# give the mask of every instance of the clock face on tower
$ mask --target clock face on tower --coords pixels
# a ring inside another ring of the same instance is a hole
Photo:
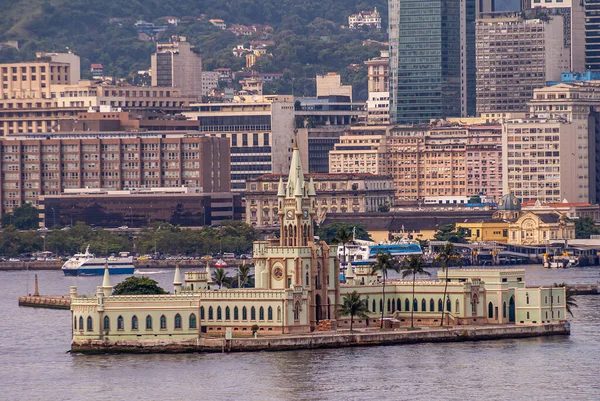
[[[308,216],[308,210],[304,209],[303,212],[304,219],[305,218],[309,217]]]
[[[286,215],[288,219],[292,219],[293,217],[293,212],[292,210],[288,210],[286,214]]]

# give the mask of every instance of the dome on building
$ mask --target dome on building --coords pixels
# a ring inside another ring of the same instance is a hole
[[[508,193],[502,196],[498,203],[498,211],[521,211],[521,201],[514,195],[509,190]]]

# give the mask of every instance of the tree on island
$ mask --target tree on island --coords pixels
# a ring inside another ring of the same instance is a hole
[[[240,288],[254,287],[254,280],[252,276],[251,278],[250,271],[250,267],[244,263],[238,267],[236,277],[235,276],[237,283],[237,287]]]
[[[212,278],[215,283],[219,285],[219,289],[220,289],[224,286],[228,289],[229,285],[230,278],[223,268],[218,268],[212,273]]]
[[[405,261],[401,267],[403,279],[407,277],[412,275],[412,285],[411,318],[411,328],[414,327],[414,316],[415,290],[415,283],[416,275],[424,275],[429,276],[431,275],[428,271],[424,270],[425,266],[425,262],[422,255],[410,255]]]
[[[346,229],[346,227],[341,227],[336,234],[335,241],[343,246],[343,255],[342,266],[346,267],[345,266],[346,260],[346,249],[345,245],[351,241],[352,241],[353,237],[353,236],[352,232]]]
[[[446,299],[448,279],[448,267],[452,264],[460,264],[460,256],[456,249],[452,243],[447,243],[442,250],[438,252],[436,259],[440,264],[444,273],[445,271],[444,290],[442,301],[442,318],[439,326],[443,326],[445,316],[446,306]]]
[[[384,311],[385,303],[385,284],[387,279],[388,273],[391,270],[396,272],[400,272],[400,268],[395,261],[392,256],[389,252],[385,252],[379,251],[376,256],[375,261],[371,265],[371,275],[376,275],[381,272],[382,280],[382,294],[381,311],[381,315],[380,328],[383,328]]]
[[[131,276],[114,286],[113,291],[113,295],[153,295],[167,294],[169,293],[158,285],[157,281],[151,279],[147,277],[139,277]]]
[[[350,332],[354,331],[353,330],[353,321],[355,316],[361,318],[368,319],[368,308],[366,300],[361,300],[360,295],[356,290],[351,293],[344,296],[339,314],[341,316],[350,316],[351,318]]]

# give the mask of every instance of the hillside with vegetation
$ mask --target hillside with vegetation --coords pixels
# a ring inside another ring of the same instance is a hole
[[[364,41],[386,42],[385,29],[380,32],[365,30],[349,30],[344,27],[350,14],[378,7],[385,25],[387,4],[386,0],[237,0],[183,0],[175,2],[165,2],[161,0],[14,0],[3,5],[3,16],[0,20],[0,42],[15,40],[19,42],[19,50],[3,47],[0,51],[0,62],[32,60],[36,51],[64,51],[68,49],[81,56],[83,73],[87,73],[90,63],[103,63],[106,75],[132,79],[137,71],[149,68],[151,54],[155,46],[154,42],[140,40],[134,24],[138,21],[161,23],[167,15],[177,17],[181,20],[161,35],[163,41],[172,34],[185,35],[203,57],[206,70],[226,66],[235,71],[244,68],[244,58],[234,57],[231,51],[233,47],[255,39],[251,37],[236,37],[232,32],[215,27],[208,21],[215,18],[222,19],[228,24],[259,24],[274,27],[270,39],[276,43],[267,50],[273,57],[263,57],[252,69],[258,72],[284,72],[284,80],[264,88],[268,92],[296,93],[302,95],[314,95],[314,74],[335,71],[341,73],[345,82],[357,85],[355,96],[366,98],[366,70],[362,62],[371,57],[375,57],[384,46],[379,44],[364,45]]]

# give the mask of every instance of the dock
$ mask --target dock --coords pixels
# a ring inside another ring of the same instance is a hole
[[[67,294],[67,296],[25,296],[19,297],[18,302],[19,306],[23,306],[41,308],[60,309],[64,309],[69,310],[71,302],[70,298]]]
[[[596,295],[600,294],[599,290],[599,283],[594,284],[570,284],[566,285],[567,289],[571,291],[573,295]]]
[[[85,341],[71,344],[71,352],[88,354],[107,353],[194,353],[278,351],[393,345],[402,345],[422,343],[437,343],[496,340],[566,335],[570,335],[570,324],[564,321],[551,324],[537,325],[495,325],[444,327],[425,327],[418,329],[407,329],[360,331],[352,333],[348,331],[336,332],[317,332],[307,335],[291,335],[267,336],[255,338],[210,338],[200,337],[195,340],[174,341],[164,340],[145,340]]]

